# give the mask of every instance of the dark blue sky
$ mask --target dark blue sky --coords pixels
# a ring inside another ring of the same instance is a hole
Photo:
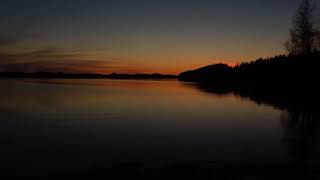
[[[33,61],[58,62],[66,61],[71,62],[104,62],[105,72],[114,71],[131,72],[142,71],[146,72],[157,71],[166,69],[167,72],[176,72],[184,69],[217,62],[233,63],[251,60],[260,57],[277,55],[284,52],[283,44],[288,37],[288,31],[292,15],[301,0],[151,0],[2,0],[0,7],[0,47],[4,58],[12,53],[21,58],[9,58],[6,63],[11,61],[20,62]],[[36,52],[48,52],[41,60],[34,57],[23,58],[22,55]],[[52,54],[61,56],[63,58],[52,58]]]

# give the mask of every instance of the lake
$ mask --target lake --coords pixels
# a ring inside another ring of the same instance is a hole
[[[299,139],[295,132],[300,132],[296,125],[292,130],[290,123],[294,113],[267,103],[263,103],[231,93],[213,93],[202,89],[191,83],[182,83],[174,80],[164,81],[107,80],[103,79],[92,80],[70,79],[51,80],[39,79],[2,79],[0,93],[0,137],[1,141],[0,156],[0,167],[2,173],[24,176],[59,175],[85,172],[97,168],[107,167],[122,162],[136,162],[156,166],[160,164],[189,163],[198,162],[214,162],[228,164],[245,164],[286,166],[301,162],[300,155],[296,148],[296,143],[290,143],[292,139]],[[309,159],[306,155],[303,160]],[[305,156],[306,151],[301,152]],[[299,116],[298,120],[304,117]]]

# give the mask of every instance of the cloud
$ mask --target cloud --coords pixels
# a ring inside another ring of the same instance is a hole
[[[107,63],[102,62],[88,61],[66,62],[47,62],[35,61],[33,62],[16,63],[12,64],[4,64],[0,65],[0,69],[3,71],[25,72],[74,72],[72,73],[81,72],[100,72],[105,71],[109,68]]]
[[[110,62],[105,60],[87,59],[83,58],[87,56],[78,52],[66,52],[60,49],[56,48],[45,48],[28,52],[16,53],[0,52],[0,71],[9,71],[32,72],[42,71],[57,72],[103,72],[108,70],[112,66]]]
[[[130,63],[121,63],[121,61],[128,61],[128,59],[117,58],[111,57],[107,58],[99,57],[101,58],[94,57],[94,54],[86,54],[76,51],[66,51],[62,49],[56,48],[50,47],[52,48],[44,48],[26,52],[22,52],[16,53],[10,52],[0,51],[0,72],[59,72],[82,73],[111,73],[115,72],[124,73],[154,73],[147,70],[151,68],[143,65],[144,64]]]

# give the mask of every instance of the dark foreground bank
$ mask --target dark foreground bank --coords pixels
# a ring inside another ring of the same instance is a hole
[[[42,176],[42,178],[49,179],[57,179],[80,178],[97,179],[106,178],[119,179],[123,178],[134,179],[152,179],[156,180],[165,179],[171,180],[180,179],[213,179],[222,180],[245,179],[254,179],[265,180],[282,178],[280,179],[291,179],[296,180],[300,179],[315,180],[320,178],[320,172],[317,170],[301,169],[293,166],[269,165],[239,164],[227,164],[211,162],[200,162],[182,163],[162,165],[145,164],[136,162],[123,162],[125,163],[120,163],[107,167],[98,167],[95,169],[87,170],[74,174],[66,174]],[[18,177],[15,175],[6,174],[8,175],[3,177]]]
[[[291,179],[316,179],[320,178],[318,171],[301,170],[294,167],[279,166],[273,165],[267,165],[261,166],[240,164],[242,165],[234,165],[222,164],[211,162],[197,162],[193,163],[177,164],[155,167],[149,165],[145,165],[137,163],[126,163],[118,164],[106,169],[96,169],[90,172],[77,175],[72,175],[69,177],[74,177],[103,178],[128,178],[151,179],[199,179],[220,179],[224,180],[241,179],[247,179],[249,178],[265,180],[274,178]]]

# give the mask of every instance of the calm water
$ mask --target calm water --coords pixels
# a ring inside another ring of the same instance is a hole
[[[1,142],[0,155],[0,166],[2,171],[23,175],[57,174],[67,172],[80,172],[85,170],[119,162],[170,163],[179,162],[210,161],[228,163],[279,164],[287,164],[292,161],[287,145],[284,141],[286,131],[283,124],[283,120],[287,115],[285,110],[281,111],[271,106],[260,105],[231,94],[227,95],[222,95],[205,92],[191,84],[187,84],[173,81],[81,80],[1,80],[0,99],[0,138]]]

